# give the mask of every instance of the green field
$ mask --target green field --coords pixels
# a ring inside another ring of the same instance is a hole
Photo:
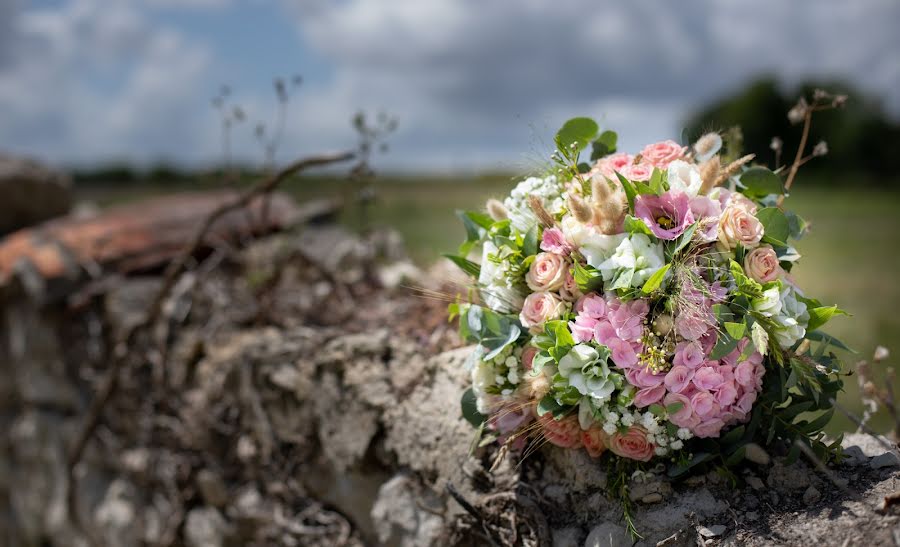
[[[801,177],[786,204],[812,223],[812,232],[796,246],[804,258],[793,272],[806,293],[826,303],[834,303],[852,313],[853,317],[837,317],[826,327],[829,332],[860,351],[860,356],[842,355],[850,370],[857,359],[870,356],[877,344],[900,353],[900,317],[896,309],[900,299],[900,285],[896,276],[900,269],[900,193],[866,189],[822,189]],[[452,252],[465,233],[453,213],[456,209],[481,208],[488,197],[502,197],[514,183],[508,176],[489,177],[450,179],[422,178],[383,179],[376,181],[376,199],[369,209],[371,223],[395,227],[405,237],[410,253],[418,263],[427,264],[439,259],[441,252]],[[325,195],[354,195],[348,184],[330,179],[308,178],[293,182],[285,188],[301,199]],[[128,188],[84,191],[85,196],[107,203],[158,193],[163,189],[150,187],[137,192]],[[861,407],[857,394],[856,375],[847,378],[843,405],[858,413]],[[359,206],[351,205],[344,210],[342,221],[355,229],[361,225]],[[832,425],[833,430],[853,429],[850,421],[838,414]],[[879,430],[885,430],[891,425],[885,416],[877,415],[872,424]]]

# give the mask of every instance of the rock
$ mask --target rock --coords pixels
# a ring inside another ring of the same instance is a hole
[[[627,532],[622,526],[609,522],[603,522],[592,529],[585,540],[584,547],[611,547],[628,546],[633,545],[634,542]]]
[[[661,502],[663,498],[662,494],[658,493],[653,493],[643,496],[640,500],[642,503],[649,504]]]
[[[208,469],[203,469],[198,472],[196,479],[197,487],[205,502],[209,505],[216,507],[223,507],[228,503],[229,499],[227,487],[223,479],[219,474]]]
[[[407,474],[398,474],[383,484],[372,507],[371,516],[379,542],[384,545],[396,545],[402,547],[426,547],[436,544],[443,527],[442,519],[437,515],[422,508],[423,506],[439,512],[442,508],[442,503],[431,492],[426,492],[416,479]]]
[[[765,486],[762,480],[755,476],[748,476],[745,480],[749,486],[755,490],[762,490]]]
[[[187,515],[185,526],[185,536],[186,544],[190,547],[221,547],[225,545],[225,541],[230,532],[230,528],[226,520],[217,509],[209,507],[198,507],[190,511]]]
[[[72,206],[71,181],[68,175],[30,159],[0,154],[0,194],[4,195],[0,208],[0,234],[8,233],[18,229],[36,224],[51,218],[66,214]]]
[[[859,446],[853,445],[843,449],[844,460],[841,462],[847,465],[854,466],[862,465],[868,461],[868,457]]]
[[[672,487],[670,482],[666,480],[657,480],[651,475],[641,482],[632,480],[629,485],[629,496],[632,501],[643,500],[648,497],[656,501],[644,502],[645,503],[654,503],[661,500],[672,493]],[[660,499],[655,499],[657,495]]]
[[[804,503],[808,505],[813,504],[821,499],[821,492],[813,486],[810,486],[804,493],[802,498]]]
[[[697,530],[700,535],[706,538],[718,537],[725,533],[726,529],[726,525],[712,525],[708,527],[704,526],[699,526]]]
[[[872,457],[882,454],[890,450],[888,447],[896,448],[897,444],[883,436],[876,437],[868,434],[854,433],[845,436],[842,441],[842,447],[858,446],[865,456]]]
[[[788,467],[779,462],[771,467],[767,481],[768,487],[782,491],[789,490],[799,490],[808,488],[810,485],[810,474],[805,467],[798,462]]]
[[[581,544],[581,540],[583,533],[582,529],[574,526],[570,526],[553,530],[552,535],[553,543],[553,547],[577,547]]]
[[[885,452],[872,458],[869,462],[869,466],[874,469],[891,468],[900,467],[900,457],[894,452]]]
[[[745,519],[749,521],[754,521],[758,519],[759,518],[759,514],[755,511],[750,511],[744,514],[745,518]]]
[[[771,461],[770,455],[761,447],[755,443],[749,443],[745,445],[745,458],[750,461],[762,465],[769,465]]]
[[[95,511],[94,518],[97,525],[103,532],[104,539],[108,545],[117,545],[125,547],[139,545],[139,529],[136,525],[135,490],[132,485],[124,481],[116,479],[110,485],[103,499]]]

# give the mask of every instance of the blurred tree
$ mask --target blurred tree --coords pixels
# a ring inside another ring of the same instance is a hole
[[[846,107],[815,117],[810,138],[810,147],[821,140],[827,141],[829,154],[804,165],[804,172],[813,173],[825,182],[840,183],[848,177],[853,177],[853,184],[863,181],[900,186],[894,159],[900,146],[900,123],[890,118],[879,101],[870,98],[848,84],[839,82],[806,82],[792,89],[783,89],[774,78],[767,77],[756,81],[740,92],[712,104],[687,119],[685,134],[692,141],[707,131],[714,130],[724,131],[733,126],[741,126],[745,151],[757,153],[758,161],[775,167],[775,153],[770,147],[773,137],[779,137],[784,142],[781,163],[792,159],[800,137],[800,127],[791,125],[786,114],[800,96],[810,97],[815,88],[850,95]]]

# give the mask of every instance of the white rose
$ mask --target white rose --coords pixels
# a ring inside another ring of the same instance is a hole
[[[696,165],[680,160],[676,160],[669,164],[668,169],[668,180],[670,191],[682,192],[687,194],[692,197],[697,196],[702,185],[702,178]]]
[[[751,306],[753,310],[767,317],[773,317],[779,315],[782,310],[782,304],[778,287],[773,287],[764,291],[762,296],[752,300]]]
[[[490,260],[489,256],[498,254],[499,250],[491,241],[486,241],[484,245],[478,282],[481,289],[481,296],[486,305],[491,309],[501,313],[511,313],[522,308],[523,296],[515,289],[509,286],[501,265]]]

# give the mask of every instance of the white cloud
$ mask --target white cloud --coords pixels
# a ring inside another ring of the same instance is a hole
[[[136,3],[106,3],[100,0],[75,0],[59,9],[25,10],[12,12],[10,19],[17,50],[12,61],[0,67],[0,117],[6,121],[0,127],[0,147],[44,157],[56,162],[75,163],[124,158],[144,162],[167,156],[174,158],[199,157],[184,152],[195,143],[208,152],[216,146],[209,141],[209,118],[205,103],[198,104],[197,91],[210,85],[205,79],[213,57],[205,45],[191,42],[189,38],[169,28],[153,26]]]

